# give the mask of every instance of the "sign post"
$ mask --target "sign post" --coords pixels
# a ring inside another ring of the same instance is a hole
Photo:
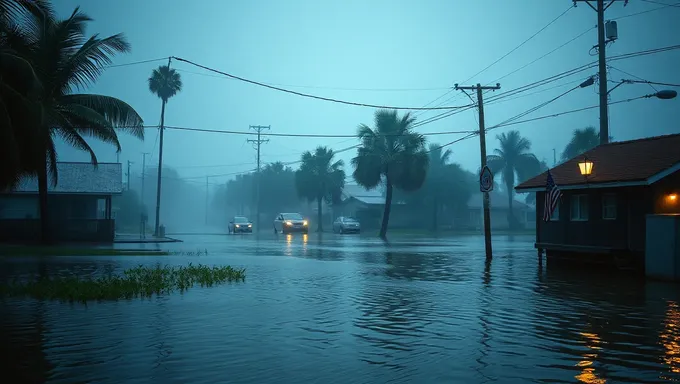
[[[488,166],[484,166],[480,174],[480,192],[487,193],[492,191],[494,185],[493,178],[493,174]]]

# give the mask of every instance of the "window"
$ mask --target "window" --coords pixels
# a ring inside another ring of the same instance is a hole
[[[602,199],[602,218],[606,220],[615,220],[617,217],[617,207],[616,194],[609,193],[607,194],[603,194]]]
[[[571,197],[571,214],[570,216],[572,221],[588,221],[588,204],[587,195],[575,195]]]
[[[561,203],[562,202],[558,201],[556,206],[551,215],[550,220],[551,221],[559,221],[560,217],[560,207]]]

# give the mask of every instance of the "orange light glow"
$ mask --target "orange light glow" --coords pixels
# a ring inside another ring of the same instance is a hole
[[[669,195],[668,196],[668,200],[672,202],[678,201],[677,200],[677,196],[678,198],[677,194],[671,194]]]

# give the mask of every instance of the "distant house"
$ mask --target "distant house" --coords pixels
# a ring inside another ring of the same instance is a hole
[[[492,229],[510,229],[508,218],[509,203],[507,193],[495,190],[490,193],[490,219]],[[478,192],[474,192],[468,201],[469,221],[465,226],[472,229],[483,229],[483,194]],[[535,210],[527,204],[513,199],[513,213],[520,228],[525,228],[528,226],[533,226],[535,218]],[[453,224],[457,227],[462,226]]]
[[[114,221],[111,216],[111,197],[122,193],[122,168],[120,163],[100,163],[96,169],[91,163],[61,162],[57,164],[58,180],[56,187],[49,183],[48,192],[48,206],[53,236],[56,241],[79,241],[112,242],[114,238]],[[0,242],[29,242],[39,238],[40,232],[40,216],[37,178],[26,178],[20,182],[19,186],[13,191],[0,192]]]
[[[517,186],[516,192],[536,192],[536,248],[547,251],[548,256],[566,253],[628,255],[630,260],[638,262],[644,261],[647,221],[651,215],[680,214],[680,134],[676,134],[629,141],[611,143],[599,146],[550,170],[556,184],[564,194],[549,221],[543,221],[547,171]],[[581,174],[579,162],[583,167],[587,163],[592,164],[591,175]]]
[[[385,198],[379,188],[371,190],[366,190],[363,186],[349,184],[344,186],[341,198],[341,203],[332,207],[333,215],[333,219],[340,216],[353,217],[360,221],[365,228],[379,227],[384,210]],[[393,214],[390,219],[390,227],[406,226],[408,219],[407,215],[399,215],[400,210],[399,206],[404,206],[405,202],[393,200],[391,205]]]

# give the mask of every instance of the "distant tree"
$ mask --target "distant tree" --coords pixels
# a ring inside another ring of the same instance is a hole
[[[333,150],[322,146],[318,146],[314,153],[307,151],[302,154],[300,168],[296,171],[295,178],[295,183],[297,190],[299,196],[308,200],[317,202],[317,212],[318,216],[317,223],[319,232],[323,231],[323,225],[322,202],[334,203],[339,201],[344,185],[345,175],[343,168],[344,162],[341,160],[334,161],[334,154]]]
[[[296,207],[300,201],[295,183],[296,174],[291,168],[286,166],[280,162],[276,162],[265,165],[262,170],[261,177],[261,202],[262,212],[273,216],[281,210]]]
[[[532,175],[528,175],[528,179],[532,178],[540,174],[549,170],[549,168],[548,164],[544,161],[540,161],[539,166],[538,172],[537,173]],[[536,192],[527,193],[527,194],[525,198],[525,202],[528,204],[535,204],[536,200]],[[520,182],[527,181],[525,180],[521,180]]]
[[[167,101],[181,91],[182,85],[181,77],[175,69],[170,69],[169,65],[162,65],[153,71],[148,80],[148,86],[150,91],[156,95],[162,100],[162,104],[160,125],[164,128],[164,117]],[[163,131],[161,127],[159,145],[159,163],[158,167],[159,171],[157,177],[157,186],[161,185],[162,179]],[[157,202],[157,211],[155,221],[155,228],[154,235],[158,234],[160,218],[159,219],[160,202]],[[160,196],[160,186],[156,193]]]
[[[589,126],[589,127],[574,130],[570,142],[566,145],[561,157],[563,161],[565,161],[574,158],[587,151],[599,145],[600,143],[600,135],[596,128]],[[613,137],[609,136],[609,140],[612,141]]]
[[[133,229],[135,230],[139,229],[142,213],[146,213],[137,192],[133,190],[125,189],[120,196],[113,196],[112,205],[118,209],[115,222],[118,228],[124,228],[127,230]]]
[[[22,127],[23,134],[29,138],[23,141],[21,168],[27,173],[38,177],[42,242],[51,242],[47,190],[50,176],[53,184],[57,183],[57,156],[54,137],[58,136],[76,148],[88,152],[92,163],[97,165],[97,157],[83,136],[94,137],[113,145],[120,151],[117,133],[118,128],[133,134],[140,139],[144,138],[143,120],[131,106],[114,97],[92,94],[74,93],[95,83],[115,54],[128,52],[131,48],[125,38],[120,34],[102,38],[95,35],[88,38],[85,33],[86,26],[92,19],[76,8],[68,18],[60,20],[46,1],[31,2],[23,1],[14,3],[24,5],[28,11],[15,18],[3,23],[2,46],[6,58],[8,52],[30,63],[40,85],[30,97],[21,99],[21,95],[17,95],[24,112],[30,112],[17,121]],[[3,59],[3,66],[17,64],[17,59],[6,63]],[[11,34],[12,40],[6,39]]]
[[[358,129],[358,136],[361,141],[357,156],[352,159],[352,164],[355,168],[353,175],[357,183],[368,189],[377,188],[383,180],[385,184],[385,204],[380,233],[381,238],[386,238],[394,187],[406,191],[418,190],[423,184],[427,173],[429,158],[424,148],[426,139],[420,134],[413,131],[414,118],[408,113],[399,118],[396,111],[390,110],[378,110],[375,114],[375,125],[373,129],[363,123]]]
[[[531,147],[531,142],[527,139],[521,136],[518,131],[511,131],[496,136],[501,147],[494,150],[494,154],[487,156],[487,164],[494,174],[501,174],[508,197],[509,210],[508,211],[508,222],[511,227],[515,227],[515,218],[513,212],[513,197],[516,178],[522,181],[527,180],[530,175],[536,175],[541,164],[534,154],[530,153]]]

